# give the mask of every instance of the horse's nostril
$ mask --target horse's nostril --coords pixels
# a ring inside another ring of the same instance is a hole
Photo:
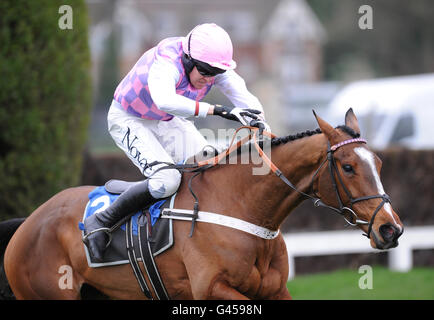
[[[379,231],[384,240],[387,242],[395,241],[399,235],[399,233],[398,231],[393,225],[389,224],[385,224],[381,226],[380,225]]]

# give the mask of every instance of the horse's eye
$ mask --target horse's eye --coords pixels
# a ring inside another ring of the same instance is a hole
[[[352,166],[348,164],[343,164],[345,165],[342,165],[343,170],[347,173],[354,173],[354,170]]]

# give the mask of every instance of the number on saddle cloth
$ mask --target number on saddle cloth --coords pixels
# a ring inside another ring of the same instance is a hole
[[[133,184],[138,182],[127,182],[119,180],[111,180],[108,182],[112,182],[108,190],[106,186],[101,186],[96,188],[89,193],[89,202],[86,207],[84,215],[83,220],[94,214],[102,211],[106,209],[112,203],[116,200],[120,193],[124,191]],[[151,217],[151,224],[154,225],[160,215],[160,208],[162,204],[166,201],[166,198],[155,203],[149,208],[149,212]],[[133,222],[133,229],[137,235],[137,220],[142,211],[139,211],[132,216]],[[84,225],[81,221],[79,224],[79,230],[84,230]],[[125,226],[121,226],[125,231]]]

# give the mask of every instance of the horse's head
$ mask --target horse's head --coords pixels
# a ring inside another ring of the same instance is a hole
[[[385,193],[380,178],[380,173],[382,162],[376,154],[369,150],[363,139],[359,139],[360,131],[357,119],[352,109],[348,109],[345,118],[345,126],[334,128],[314,113],[320,128],[326,137],[329,144],[327,165],[323,165],[317,173],[318,175],[314,187],[317,194],[325,205],[334,207],[336,211],[340,212],[349,223],[357,226],[366,232],[373,248],[382,249],[394,248],[398,245],[398,239],[403,231],[403,225],[398,216],[391,206],[389,197]]]

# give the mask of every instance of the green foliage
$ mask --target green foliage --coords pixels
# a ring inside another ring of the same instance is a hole
[[[42,0],[35,1],[21,0],[1,0],[0,5],[1,18],[0,23],[0,180],[0,219],[16,216],[27,216],[39,205],[60,190],[78,184],[80,175],[82,154],[90,115],[91,101],[90,62],[87,34],[88,21],[85,0],[64,1]],[[73,10],[73,29],[60,29],[58,23],[60,16],[59,7],[64,4],[70,5]]]
[[[288,282],[287,286],[293,298],[299,300],[362,300],[366,299],[379,300],[399,299],[414,300],[434,299],[434,292],[433,288],[434,280],[434,273],[432,268],[415,268],[407,273],[394,272],[390,271],[386,268],[377,266],[373,268],[373,274],[372,289],[365,289],[363,290],[359,288],[359,280],[364,274],[359,274],[357,270],[342,270],[325,274],[318,274],[302,276],[297,277],[293,280]]]
[[[110,104],[113,98],[113,94],[120,80],[119,70],[118,63],[118,47],[119,47],[117,38],[116,34],[113,30],[105,42],[105,52],[102,65],[102,69],[100,77],[98,94],[95,99],[97,107],[107,110],[107,104]]]

